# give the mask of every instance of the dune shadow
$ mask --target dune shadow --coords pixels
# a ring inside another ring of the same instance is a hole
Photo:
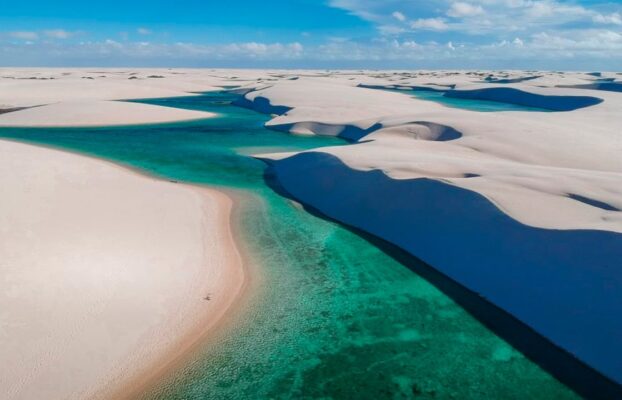
[[[513,88],[492,87],[472,90],[452,90],[445,92],[444,97],[477,100],[482,100],[500,102],[514,104],[522,106],[538,108],[554,111],[571,111],[600,104],[604,101],[598,98],[587,96],[570,96],[544,95],[532,93]]]
[[[619,356],[622,352],[622,320],[613,317],[622,313],[622,271],[615,267],[622,256],[622,235],[610,232],[585,230],[550,230],[526,226],[507,216],[480,194],[434,180],[426,179],[393,180],[380,171],[359,171],[351,169],[334,156],[324,153],[307,152],[283,160],[270,162],[264,178],[277,193],[300,202],[315,215],[345,224],[438,287],[491,329],[560,380],[587,398],[622,398],[622,360]]]

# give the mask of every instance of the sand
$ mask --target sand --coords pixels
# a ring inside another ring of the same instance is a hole
[[[3,288],[0,294],[0,357],[4,366],[0,371],[0,391],[3,399],[60,399],[105,398],[156,367],[161,367],[208,330],[214,328],[241,294],[246,277],[230,231],[229,221],[232,204],[228,197],[216,191],[153,179],[105,162],[58,151],[0,140],[0,175],[3,191],[0,201],[0,274]]]
[[[165,123],[203,119],[212,117],[216,114],[206,112],[183,110],[130,102],[108,101],[66,101],[43,106],[30,108],[4,114],[0,120],[0,126],[29,127],[62,127],[73,126],[82,127],[141,124],[146,123]]]
[[[595,77],[584,73],[539,73],[536,79],[520,80],[533,73],[439,71],[414,73],[390,72],[335,73],[326,77],[306,77],[293,81],[284,81],[246,93],[246,106],[277,114],[268,124],[275,129],[298,134],[338,135],[361,143],[355,145],[316,149],[300,153],[257,155],[272,160],[275,175],[284,190],[297,200],[337,220],[387,240],[417,257],[471,292],[497,306],[552,343],[567,352],[566,358],[553,361],[552,372],[591,398],[608,393],[617,399],[622,394],[622,323],[612,316],[622,313],[622,271],[617,267],[622,256],[622,139],[622,92],[576,87],[594,81]],[[357,87],[361,84],[385,87],[403,86],[454,87],[454,95],[489,98],[531,106],[562,107],[564,112],[507,111],[487,113],[449,107],[400,93]],[[555,365],[573,365],[576,358],[608,378],[585,379],[589,374],[574,375]],[[512,83],[482,82],[489,74]]]
[[[617,268],[622,228],[622,138],[622,93],[603,89],[620,84],[621,75],[604,71],[600,76],[583,72],[493,71],[299,71],[161,69],[0,69],[0,110],[29,108],[0,114],[0,126],[71,126],[160,122],[209,117],[209,114],[122,102],[117,100],[191,95],[229,85],[245,96],[244,105],[274,116],[267,126],[294,134],[340,135],[359,144],[299,153],[260,155],[277,161],[284,186],[301,203],[310,204],[331,217],[395,243],[520,320],[557,345],[622,385],[622,349],[618,339],[622,334],[622,323],[610,316],[622,313],[622,277]],[[563,106],[564,112],[479,112],[449,107],[376,88],[407,88],[413,87],[453,91],[453,96],[486,98],[535,106]],[[29,243],[27,234],[13,245],[28,265],[44,262],[37,252],[19,243]],[[127,229],[127,241],[137,240],[143,230],[154,231],[140,222]],[[13,158],[25,164],[38,150],[29,147]],[[41,202],[23,195],[31,201],[16,202],[15,207],[47,207]],[[81,174],[76,163],[61,163],[73,174]],[[101,195],[118,192],[116,188],[101,186]],[[153,246],[139,243],[134,247],[153,250]],[[20,179],[36,183],[36,175]],[[82,174],[84,182],[99,181]],[[62,227],[65,219],[48,224]],[[38,190],[46,187],[46,181],[39,181]],[[603,78],[611,80],[607,85],[600,85]],[[179,251],[158,247],[157,251]],[[67,208],[62,215],[73,215]]]
[[[618,93],[590,90],[533,87],[537,80],[502,87],[515,87],[527,92],[555,96],[582,96],[604,99],[600,104],[568,112],[503,112],[485,113],[447,107],[433,102],[414,99],[408,95],[331,83],[329,79],[304,78],[297,81],[286,81],[246,94],[248,100],[267,99],[272,106],[287,106],[293,109],[267,123],[274,128],[302,134],[340,134],[345,137],[354,129],[367,135],[363,145],[319,150],[336,156],[354,169],[365,170],[380,169],[394,179],[426,177],[448,181],[455,185],[483,194],[514,218],[527,225],[552,229],[600,229],[622,232],[622,215],[568,197],[577,195],[607,204],[616,209],[622,209],[622,160],[619,156],[622,144],[618,132],[622,124],[622,95]],[[457,130],[461,137],[455,140],[441,141],[428,137],[428,123]],[[453,79],[461,83],[465,78],[463,74]],[[479,89],[487,86],[478,82],[472,86]],[[463,179],[474,174],[478,175],[477,179]],[[462,83],[463,91],[469,85]]]
[[[105,71],[66,69],[60,70],[48,69],[44,70],[32,69],[0,69],[0,110],[23,107],[27,109],[0,114],[0,126],[97,126],[173,122],[213,117],[213,113],[176,109],[114,100],[188,96],[194,95],[193,91],[197,92],[218,89],[207,82],[195,82],[182,79],[183,75],[168,74],[171,79],[148,77],[163,76],[167,71],[149,70],[143,71],[139,74],[130,71],[114,70]]]

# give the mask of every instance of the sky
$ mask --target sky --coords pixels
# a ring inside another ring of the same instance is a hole
[[[218,0],[168,0],[134,1],[34,0],[19,2],[0,0],[0,66],[112,66],[265,68],[434,69],[530,69],[622,71],[622,0],[288,0]]]

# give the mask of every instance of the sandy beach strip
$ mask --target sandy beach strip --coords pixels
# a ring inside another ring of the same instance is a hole
[[[0,200],[0,311],[0,359],[11,368],[0,369],[0,391],[6,400],[40,398],[55,399],[109,398],[130,387],[143,387],[155,376],[222,324],[236,308],[247,288],[248,276],[234,242],[230,225],[232,200],[224,194],[213,190],[154,179],[101,160],[19,143],[0,141],[0,178],[4,190]]]
[[[0,126],[9,127],[92,127],[122,125],[131,125],[153,123],[169,123],[202,119],[214,117],[214,113],[159,106],[123,101],[113,101],[91,100],[79,101],[70,101],[26,108],[0,114]]]

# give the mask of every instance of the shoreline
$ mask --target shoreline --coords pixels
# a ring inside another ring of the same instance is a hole
[[[83,393],[78,397],[101,398],[133,398],[144,393],[156,384],[160,378],[170,375],[179,365],[185,363],[193,351],[222,332],[228,331],[232,319],[238,315],[233,311],[242,309],[249,297],[253,280],[246,264],[252,257],[242,253],[235,244],[232,223],[233,214],[235,207],[234,200],[225,193],[212,188],[182,183],[171,183],[160,177],[156,177],[111,161],[55,147],[35,145],[29,142],[1,139],[0,145],[4,142],[46,151],[68,155],[82,161],[89,160],[110,169],[154,182],[158,185],[167,184],[181,185],[184,191],[191,191],[199,198],[202,217],[201,225],[202,245],[203,252],[201,265],[202,271],[211,261],[208,251],[211,232],[205,229],[215,226],[223,228],[219,233],[226,242],[226,246],[218,246],[225,256],[219,259],[225,263],[224,268],[219,268],[197,278],[216,275],[219,295],[211,297],[208,308],[203,308],[203,303],[176,305],[187,309],[186,315],[191,317],[183,328],[171,326],[182,330],[171,338],[165,336],[168,332],[166,323],[159,328],[160,332],[142,337],[130,353],[126,354],[120,367],[110,374],[110,370],[102,371],[98,379],[101,384],[96,384],[94,388],[89,385],[82,389],[74,387],[68,390],[74,394]],[[207,281],[197,285],[201,293],[209,286]],[[209,219],[217,203],[216,223]],[[164,349],[157,346],[159,339],[164,343]],[[13,394],[20,399],[19,389]],[[192,317],[196,313],[201,315],[197,317]],[[146,348],[148,354],[142,354]]]
[[[66,102],[48,104],[23,108],[19,110],[0,114],[0,127],[5,128],[88,128],[134,126],[149,124],[181,123],[213,118],[218,114],[205,111],[192,110],[147,104],[134,101],[118,100]]]
[[[217,345],[220,338],[235,328],[234,324],[244,316],[253,306],[249,300],[257,294],[258,284],[262,278],[257,273],[256,263],[251,262],[252,258],[245,250],[247,246],[237,244],[235,248],[237,257],[241,267],[244,278],[240,284],[234,297],[219,314],[215,322],[202,327],[198,320],[196,329],[186,335],[177,349],[162,357],[165,362],[146,371],[105,393],[103,399],[130,400],[148,398],[149,394],[174,378],[178,372],[182,372],[182,367],[191,363],[196,358],[202,357],[210,345]],[[236,236],[234,222],[239,206],[235,199],[236,194],[227,193],[222,191],[215,191],[225,199],[229,207],[228,219],[229,235],[232,241]],[[208,190],[214,191],[209,187],[183,183],[199,191]]]

